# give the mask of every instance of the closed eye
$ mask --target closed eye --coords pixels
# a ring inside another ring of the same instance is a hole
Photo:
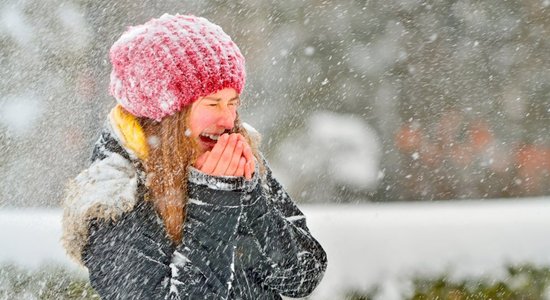
[[[218,102],[216,101],[206,101],[208,102],[204,102],[204,105],[208,107],[214,107],[218,105]]]

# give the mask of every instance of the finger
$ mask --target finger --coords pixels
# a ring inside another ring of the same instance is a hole
[[[239,134],[238,135],[239,140],[243,142],[248,148],[251,148],[250,145],[249,141],[243,136],[244,135]]]
[[[206,151],[206,152],[200,155],[195,162],[195,166],[197,169],[201,170],[208,157],[210,153],[210,151]]]
[[[201,170],[202,171],[208,174],[212,174],[213,173],[224,150],[226,146],[228,138],[228,134],[224,134],[220,136],[220,137],[210,153]]]
[[[244,175],[247,180],[250,180],[252,177],[252,172],[250,166],[250,161],[248,161],[245,165]]]
[[[249,161],[249,165],[251,177],[252,177],[252,176],[255,171],[255,160],[253,156],[253,159]]]
[[[243,142],[238,140],[237,140],[235,149],[232,156],[231,161],[227,169],[226,174],[232,176],[234,175],[238,167],[239,167],[240,161],[242,159],[246,161],[244,157],[242,156],[243,146]]]
[[[249,179],[252,179],[253,175],[254,177],[255,167],[255,161],[253,160],[252,159],[249,163]]]
[[[226,171],[227,171],[228,167],[231,162],[231,159],[236,146],[237,138],[238,137],[234,134],[230,134],[228,139],[226,145],[214,170],[212,174],[216,176],[220,176],[227,175]]]
[[[250,144],[249,146],[246,142],[243,147],[243,155],[247,160],[249,162],[254,160],[254,156],[251,149]]]
[[[246,163],[246,159],[245,158],[241,156],[239,160],[238,168],[237,169],[233,175],[234,176],[240,177],[244,176],[244,172]]]
[[[242,134],[238,133],[237,132],[238,139],[243,142],[248,143],[248,142],[244,136]]]
[[[245,146],[244,147],[244,148],[248,148],[247,153],[245,158],[246,158],[249,160],[251,160],[253,156],[250,145],[248,141],[242,134],[238,133],[237,132],[238,140],[243,142]]]
[[[244,147],[243,151],[243,155],[247,160],[247,164],[249,164],[250,171],[251,175],[254,171],[255,169],[255,158],[249,145],[247,143]]]

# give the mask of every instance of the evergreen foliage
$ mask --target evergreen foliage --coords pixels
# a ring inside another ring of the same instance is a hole
[[[403,299],[422,300],[448,299],[455,300],[544,300],[550,298],[550,267],[526,265],[508,267],[505,278],[493,279],[488,277],[482,278],[466,278],[458,280],[450,279],[449,275],[444,274],[434,277],[419,276],[411,279],[414,292],[410,294],[403,293]],[[0,265],[0,299],[4,299],[85,300],[95,300],[100,299],[87,280],[83,275],[59,266],[46,266],[34,271],[30,271],[11,265]],[[380,289],[375,284],[371,289],[364,291],[355,290],[342,295],[342,299],[349,300],[365,300],[380,299],[379,295]],[[314,300],[316,297],[309,297],[308,300]]]
[[[87,279],[83,276],[59,266],[45,266],[37,270],[30,271],[14,265],[0,265],[0,299],[30,299],[53,300],[89,300],[96,300],[100,299],[90,285]]]
[[[550,295],[550,267],[539,267],[531,265],[523,265],[521,266],[508,266],[505,278],[496,280],[489,278],[469,278],[458,280],[451,279],[445,274],[431,278],[423,277],[419,277],[412,279],[413,287],[413,291],[412,295],[404,295],[402,299],[421,300],[436,300],[440,299],[459,300],[546,300]],[[347,294],[345,300],[357,300],[376,299],[377,289],[366,292],[354,291]]]

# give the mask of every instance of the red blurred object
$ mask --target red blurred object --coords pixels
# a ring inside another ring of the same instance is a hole
[[[423,136],[421,131],[419,128],[415,128],[410,124],[404,124],[398,131],[395,136],[396,145],[400,151],[407,152],[411,152],[419,150],[423,140]]]
[[[484,121],[480,121],[473,122],[470,126],[469,131],[469,135],[470,143],[474,151],[479,152],[487,148],[493,140],[493,134],[489,128],[489,125]]]

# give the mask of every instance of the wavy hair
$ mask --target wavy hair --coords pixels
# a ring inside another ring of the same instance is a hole
[[[183,225],[185,221],[188,195],[188,167],[194,163],[198,156],[198,146],[196,142],[188,133],[187,121],[191,110],[191,105],[187,105],[179,112],[164,118],[159,122],[146,118],[140,118],[140,123],[143,128],[149,147],[149,155],[143,162],[147,177],[146,183],[147,191],[145,199],[152,202],[157,212],[163,221],[168,237],[176,244],[180,243],[183,237]],[[234,127],[231,132],[243,135],[251,147],[257,162],[261,164],[258,147],[259,140],[253,139],[244,127],[237,113]],[[260,166],[262,174],[264,168]]]

